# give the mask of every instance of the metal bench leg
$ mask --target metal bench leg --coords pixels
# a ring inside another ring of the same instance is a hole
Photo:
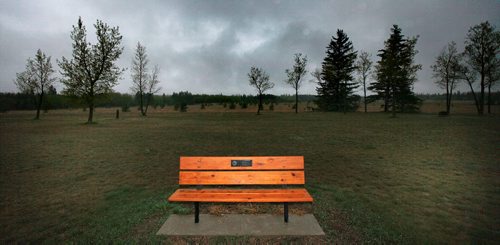
[[[195,223],[199,223],[199,202],[196,202],[194,203],[195,207]]]
[[[286,201],[284,204],[284,222],[288,223],[288,204]]]

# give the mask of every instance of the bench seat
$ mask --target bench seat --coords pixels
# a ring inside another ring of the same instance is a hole
[[[198,189],[179,189],[169,197],[168,201],[175,202],[273,202],[277,203],[290,202],[312,202],[313,199],[306,189],[300,188],[302,189]]]

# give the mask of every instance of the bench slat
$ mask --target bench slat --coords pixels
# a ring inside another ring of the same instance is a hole
[[[305,184],[304,171],[196,171],[180,171],[179,176],[179,184],[182,185],[301,185]]]
[[[300,170],[304,169],[304,160],[303,156],[258,156],[260,157],[251,156],[218,157],[190,157],[180,156],[180,170]],[[252,160],[252,167],[231,167],[231,160]]]
[[[206,189],[198,190],[192,189],[178,189],[175,193],[170,196],[168,200],[172,202],[311,202],[314,200],[305,189],[252,189],[238,190]]]

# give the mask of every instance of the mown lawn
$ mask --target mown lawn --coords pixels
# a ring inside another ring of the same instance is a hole
[[[163,113],[152,111],[150,117],[142,118],[135,112],[121,113],[121,119],[115,121],[113,110],[98,109],[96,117],[98,124],[84,125],[86,113],[79,110],[50,111],[38,121],[32,120],[33,112],[9,112],[0,114],[0,243],[13,242],[53,242],[166,241],[154,235],[170,213],[190,213],[192,208],[166,202],[165,198],[177,188],[178,161],[180,155],[305,155],[307,187],[316,200],[312,210],[326,233],[328,242],[353,243],[500,243],[500,116],[454,115],[447,117],[425,114],[399,115],[397,119],[382,113],[298,113],[265,112],[260,116],[250,113]],[[232,241],[233,238],[218,238],[217,242]]]

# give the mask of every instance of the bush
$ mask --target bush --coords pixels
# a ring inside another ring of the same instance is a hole
[[[230,109],[235,109],[236,107],[235,103],[233,102],[231,102],[229,108]]]
[[[174,110],[177,111],[179,110],[179,104],[176,103],[174,106]]]
[[[242,109],[246,109],[248,106],[248,104],[244,102],[240,103],[241,110]]]
[[[272,111],[274,110],[274,105],[272,102],[269,106],[269,110]]]
[[[121,107],[123,113],[124,112],[129,112],[130,111],[130,107],[129,104],[126,104]]]
[[[179,110],[180,108],[180,112],[187,112],[188,106],[187,108],[187,103],[181,103]]]
[[[201,105],[201,108],[199,109],[204,110],[205,108],[205,104],[203,102]]]

